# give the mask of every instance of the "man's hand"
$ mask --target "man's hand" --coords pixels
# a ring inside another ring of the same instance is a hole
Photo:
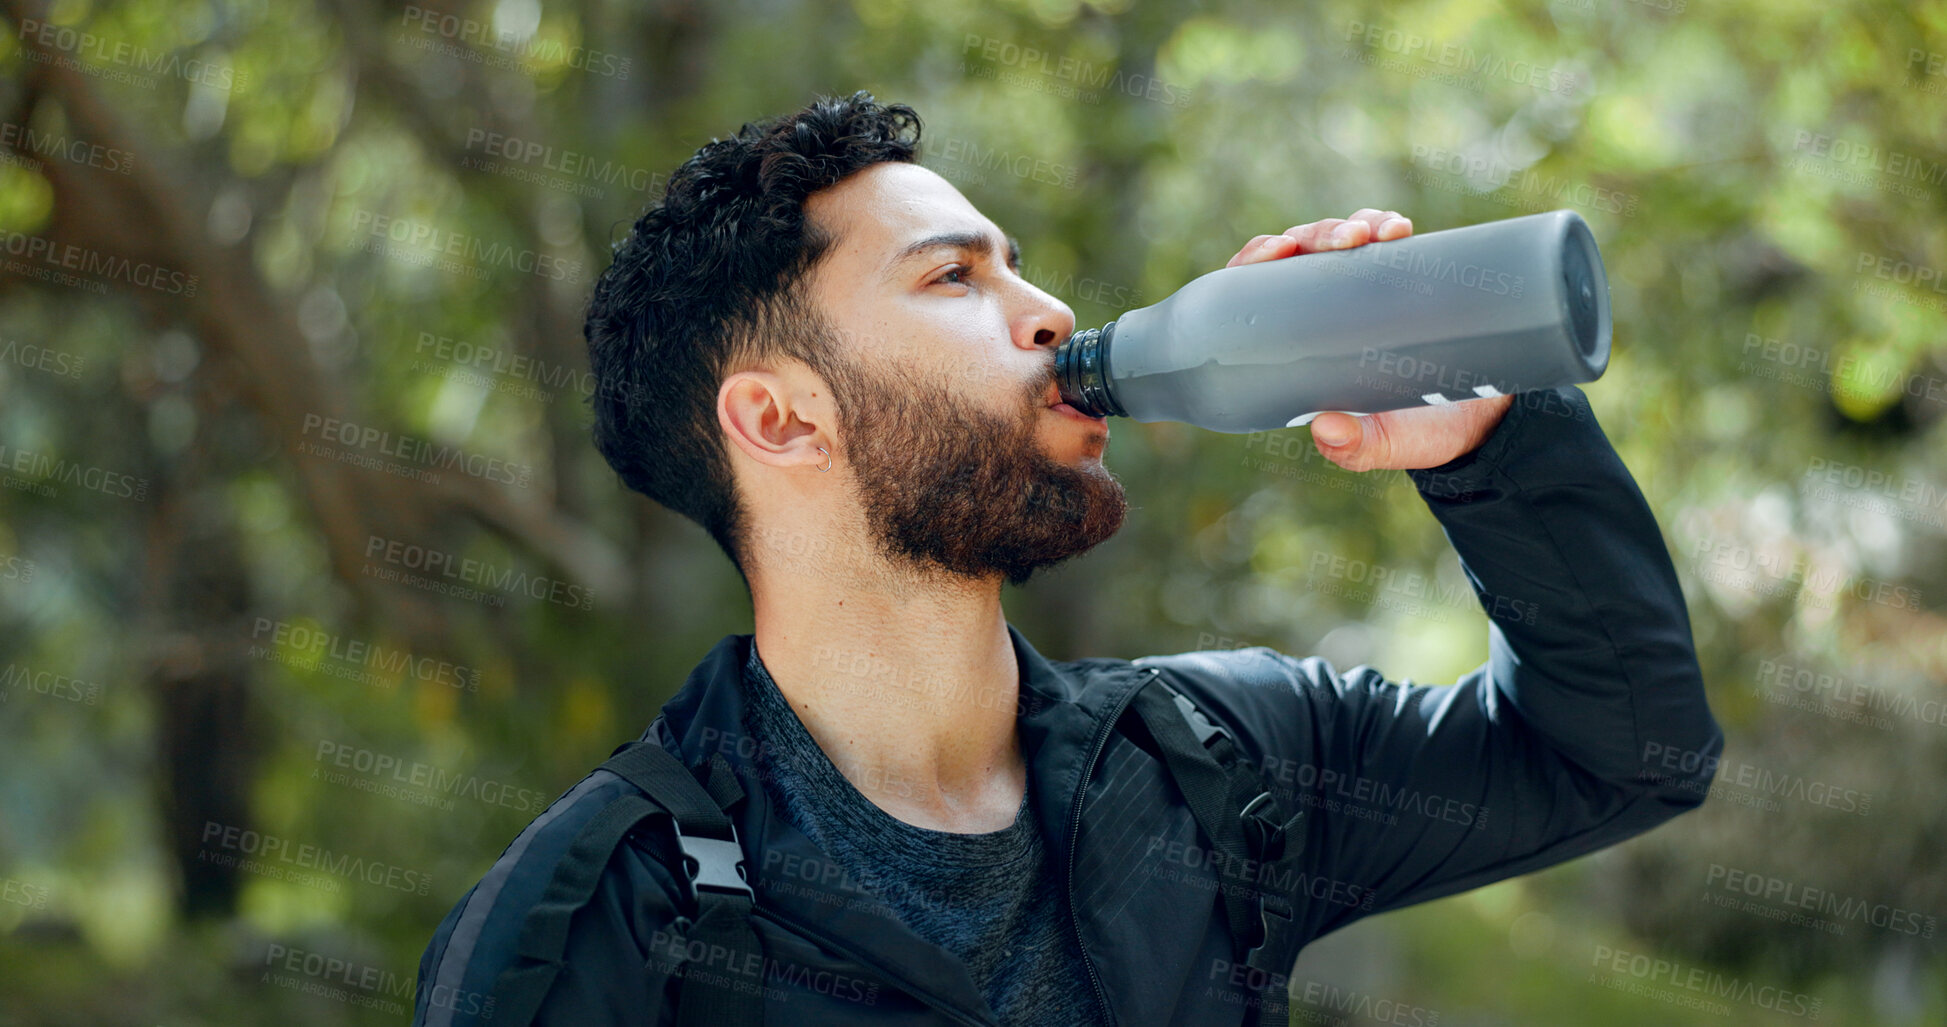
[[[1359,416],[1336,412],[1321,413],[1310,424],[1315,444],[1322,455],[1348,470],[1411,469],[1437,466],[1475,449],[1492,433],[1514,400],[1510,395],[1462,401],[1444,406],[1423,406]],[[1229,260],[1228,267],[1403,238],[1412,235],[1412,223],[1396,212],[1362,208],[1347,219],[1332,218],[1290,228],[1280,234],[1256,236]]]

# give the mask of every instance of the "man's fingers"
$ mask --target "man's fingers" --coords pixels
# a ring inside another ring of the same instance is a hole
[[[1387,241],[1412,235],[1412,221],[1394,211],[1362,207],[1349,218],[1330,218],[1288,228],[1281,234],[1256,236],[1226,263],[1226,268],[1301,254],[1347,249],[1376,241]]]
[[[1286,235],[1261,235],[1255,237],[1227,262],[1226,267],[1232,267],[1290,255],[1289,249],[1291,241]]]
[[[1370,240],[1369,227],[1365,222],[1334,218],[1288,228],[1283,234],[1297,241],[1297,253],[1323,252],[1362,244]]]
[[[1411,219],[1390,211],[1384,213],[1375,229],[1373,239],[1380,241],[1397,239],[1410,236],[1414,230]]]
[[[1365,222],[1371,226],[1370,240],[1379,241],[1401,238],[1411,234],[1412,230],[1411,220],[1395,211],[1363,208],[1352,215],[1353,219]]]
[[[1348,218],[1331,218],[1289,228],[1283,234],[1297,241],[1297,253],[1321,252],[1354,247],[1374,241],[1384,241],[1406,237],[1412,233],[1412,221],[1395,211],[1363,207]]]

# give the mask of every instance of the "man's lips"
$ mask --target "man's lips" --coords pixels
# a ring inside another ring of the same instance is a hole
[[[1106,417],[1091,417],[1084,414],[1074,407],[1063,400],[1056,385],[1051,383],[1047,392],[1044,396],[1048,408],[1066,416],[1072,417],[1085,422],[1101,425],[1106,425]]]
[[[1106,425],[1106,418],[1100,417],[1091,417],[1084,414],[1066,402],[1059,402],[1049,408],[1054,411],[1067,417],[1071,417],[1085,422],[1100,425]]]

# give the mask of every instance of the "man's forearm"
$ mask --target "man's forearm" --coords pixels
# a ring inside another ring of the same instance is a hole
[[[1580,389],[1572,387],[1524,393],[1480,448],[1438,467],[1409,473],[1471,575],[1495,631],[1490,662],[1494,682],[1530,725],[1567,759],[1607,780],[1636,782],[1682,777],[1671,785],[1698,800],[1722,737],[1707,707],[1684,601],[1666,545],[1641,491],[1602,432]],[[1689,754],[1673,762],[1662,758],[1669,753]]]

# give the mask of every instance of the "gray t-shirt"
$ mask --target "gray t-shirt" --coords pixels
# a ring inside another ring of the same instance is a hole
[[[968,834],[935,831],[903,822],[877,807],[852,785],[818,746],[765,670],[753,643],[743,679],[746,692],[746,730],[762,741],[756,756],[774,807],[915,932],[958,956],[1004,1025],[1063,1027],[1099,1023],[1099,1013],[1077,943],[1067,925],[1058,869],[1050,860],[1027,793],[1011,827],[990,833]]]

